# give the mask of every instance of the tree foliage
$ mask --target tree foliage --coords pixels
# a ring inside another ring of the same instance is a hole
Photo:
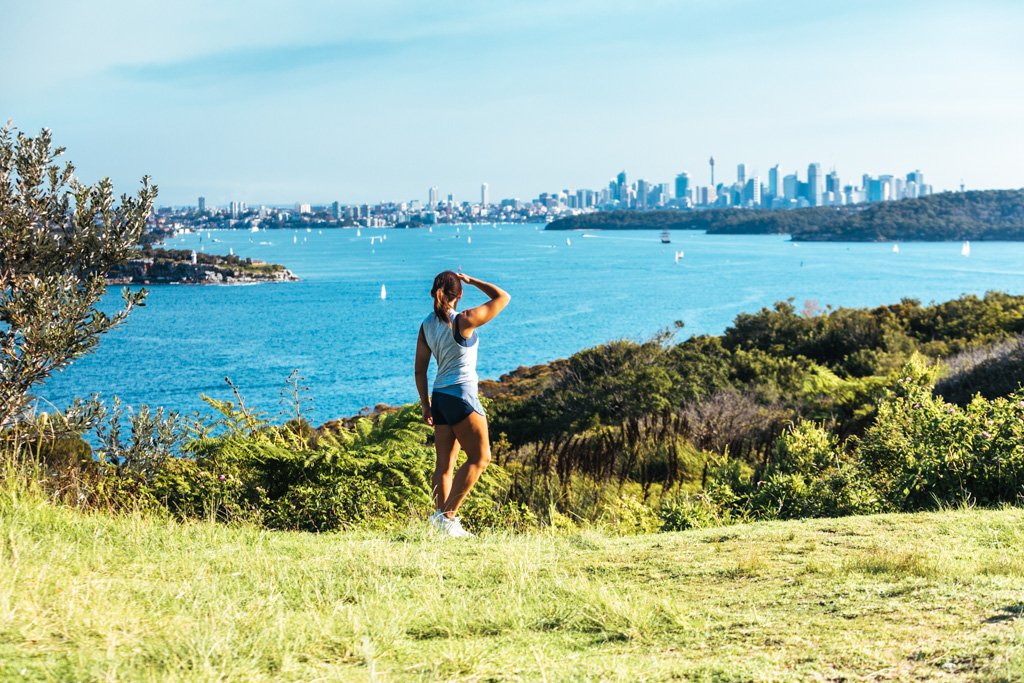
[[[64,150],[52,146],[51,133],[45,129],[36,137],[26,136],[8,124],[0,132],[0,426],[9,423],[23,412],[31,389],[53,373],[94,348],[101,335],[124,320],[131,310],[144,302],[145,292],[124,290],[122,306],[110,315],[97,307],[106,289],[106,273],[114,266],[125,261],[135,252],[158,190],[145,177],[136,196],[122,195],[117,205],[111,181],[106,178],[91,186],[76,180],[72,163],[57,163]]]

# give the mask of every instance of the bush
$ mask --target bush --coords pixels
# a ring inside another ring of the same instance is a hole
[[[1019,502],[1024,494],[1024,390],[989,402],[979,397],[963,409],[933,394],[932,374],[922,374],[919,363],[908,364],[899,384],[879,406],[877,421],[866,431],[859,449],[859,457],[882,497],[899,510],[915,510],[968,501],[985,505]]]

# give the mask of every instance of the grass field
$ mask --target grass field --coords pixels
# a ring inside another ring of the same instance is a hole
[[[183,525],[150,516],[116,518],[52,506],[29,494],[0,493],[0,680],[369,680],[548,681],[581,680],[963,680],[1024,681],[1024,510],[965,511],[758,524],[670,534],[618,537],[593,532],[484,536],[467,541],[437,539],[418,527],[391,533],[300,534],[200,523]]]

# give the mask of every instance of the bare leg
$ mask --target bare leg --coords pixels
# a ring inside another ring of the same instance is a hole
[[[448,517],[453,517],[491,460],[487,421],[483,415],[473,412],[468,417],[451,428],[467,454],[467,461],[455,472],[450,492],[441,508]]]
[[[459,448],[459,443],[450,425],[435,425],[435,437],[434,442],[436,454],[436,464],[432,479],[433,496],[435,503],[435,509],[441,510],[452,486],[452,480]]]

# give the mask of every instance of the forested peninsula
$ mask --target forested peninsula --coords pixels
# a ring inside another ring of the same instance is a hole
[[[796,241],[891,241],[1024,240],[1024,189],[940,193],[921,198],[838,207],[762,210],[731,208],[699,210],[616,211],[585,214],[556,220],[547,226],[547,230],[579,230],[590,229],[613,230],[702,230],[710,234],[788,234]]]
[[[299,278],[282,265],[233,255],[224,256],[191,251],[159,248],[144,246],[139,251],[136,257],[114,267],[108,272],[107,279],[110,284],[246,284],[264,282],[278,282],[295,281]]]

